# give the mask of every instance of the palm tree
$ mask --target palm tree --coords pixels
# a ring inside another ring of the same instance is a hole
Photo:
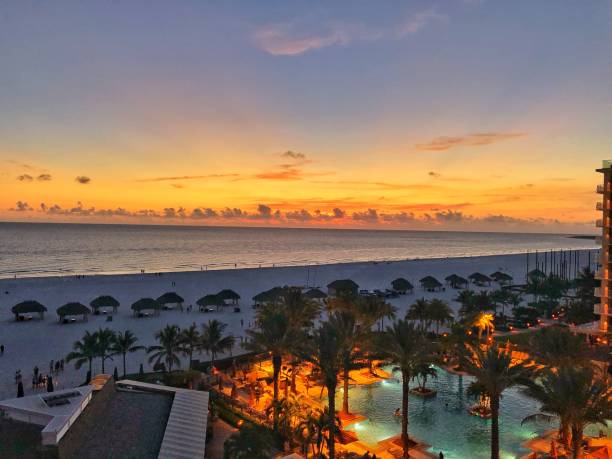
[[[227,326],[228,325],[215,319],[210,321],[206,324],[202,324],[201,343],[202,348],[211,356],[210,366],[211,370],[214,368],[214,362],[218,354],[232,349],[236,339],[230,335],[224,336],[223,333]]]
[[[147,351],[150,355],[149,359],[149,363],[155,361],[157,365],[163,360],[167,369],[171,372],[174,365],[180,366],[180,359],[179,355],[182,351],[180,328],[176,325],[168,325],[163,329],[155,333],[155,337],[159,344],[159,345],[150,346]]]
[[[97,336],[97,356],[101,358],[102,363],[101,368],[103,375],[105,372],[105,361],[108,359],[112,360],[111,353],[115,338],[115,332],[108,328],[102,329],[101,327],[97,332],[93,333]]]
[[[551,368],[566,366],[591,366],[590,351],[583,335],[574,334],[565,328],[554,326],[541,329],[531,335],[530,343],[530,355],[541,364]]]
[[[437,378],[437,370],[428,362],[421,362],[416,365],[413,370],[412,379],[416,380],[418,387],[421,391],[421,392],[425,392],[427,381],[430,377],[433,378]]]
[[[266,429],[247,423],[242,426],[239,431],[235,433],[226,440],[224,444],[224,459],[267,459],[273,456],[273,439],[270,434]]]
[[[467,372],[473,375],[476,379],[471,385],[476,386],[490,398],[492,424],[491,429],[491,459],[499,459],[499,420],[500,398],[505,390],[522,382],[528,373],[521,363],[512,360],[511,352],[490,345],[485,351],[480,347],[466,345],[467,353],[464,357],[463,365]]]
[[[431,321],[429,314],[429,302],[425,298],[421,298],[416,300],[410,307],[406,315],[406,319],[420,322],[419,323],[419,327],[421,331],[427,330]]]
[[[291,324],[297,328],[307,328],[311,326],[320,313],[320,305],[315,301],[311,300],[304,296],[301,289],[297,288],[286,288],[275,305],[285,311]]]
[[[191,371],[193,360],[193,354],[201,345],[201,336],[195,323],[194,323],[189,327],[182,330],[181,337],[181,341],[184,348],[184,352],[189,358],[189,368]]]
[[[572,450],[574,458],[581,457],[581,450],[583,431],[588,424],[598,424],[606,425],[606,421],[612,418],[612,403],[611,394],[612,390],[604,380],[605,376],[598,374],[592,369],[567,366],[557,369],[548,369],[544,371],[540,378],[526,382],[527,386],[524,392],[540,403],[540,411],[524,419],[523,422],[559,419],[559,432],[560,438],[566,449]]]
[[[366,333],[359,325],[354,314],[348,311],[341,311],[331,316],[329,321],[334,328],[338,333],[342,345],[341,354],[342,377],[343,383],[343,397],[342,412],[349,415],[349,375],[351,370],[363,366],[364,354],[359,345],[363,345]]]
[[[425,340],[423,334],[413,326],[414,325],[406,320],[398,320],[388,327],[379,337],[378,346],[380,350],[397,368],[401,372],[402,378],[402,418],[401,437],[403,448],[403,457],[406,459],[409,457],[409,446],[408,425],[409,421],[408,410],[409,383],[418,365],[424,362],[423,355],[426,348]]]
[[[486,330],[487,341],[489,340],[490,334],[494,329],[494,315],[490,313],[480,312],[476,316],[473,320],[472,325],[478,329],[478,340],[480,341],[482,337],[482,333]]]
[[[245,347],[250,350],[260,353],[270,353],[272,358],[273,372],[273,402],[278,401],[278,386],[280,372],[282,364],[282,355],[292,349],[296,341],[297,335],[291,325],[286,313],[278,308],[272,308],[264,307],[258,316],[257,324],[258,328],[251,330],[247,330],[247,335],[251,338]],[[278,412],[274,416],[274,427],[276,431],[278,427]]]
[[[429,301],[428,310],[428,315],[430,319],[436,324],[436,334],[439,334],[439,328],[441,325],[448,324],[452,323],[454,317],[451,308],[447,302],[436,298]]]
[[[342,353],[344,349],[344,343],[342,339],[341,332],[335,326],[339,319],[333,317],[339,313],[332,313],[330,320],[322,323],[315,331],[311,339],[302,340],[302,347],[299,352],[303,358],[311,363],[320,373],[322,377],[324,386],[327,390],[328,404],[329,413],[328,420],[328,445],[329,459],[335,459],[335,436],[336,432],[335,411],[335,399],[337,384],[337,377],[342,367]]]
[[[128,353],[132,353],[145,348],[145,346],[135,345],[138,340],[136,336],[130,331],[126,330],[125,332],[116,332],[112,348],[113,355],[121,355],[123,364],[123,376],[125,379],[126,373],[126,356]]]
[[[66,362],[75,361],[75,369],[79,370],[84,363],[88,363],[88,382],[91,377],[92,371],[92,363],[94,358],[98,356],[98,338],[96,334],[86,331],[82,339],[73,343],[73,351],[66,356]]]
[[[370,328],[376,323],[378,323],[378,330],[380,331],[384,325],[384,318],[393,318],[396,312],[396,308],[382,298],[375,296],[367,296],[365,297],[360,297],[355,301],[350,310],[356,312],[357,320],[365,327]]]

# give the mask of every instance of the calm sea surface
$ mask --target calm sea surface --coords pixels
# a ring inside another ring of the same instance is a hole
[[[596,248],[593,240],[573,238],[565,235],[542,234],[393,231],[253,228],[186,227],[114,225],[0,223],[0,277],[46,276],[82,273],[127,273],[161,271],[182,271],[269,266],[280,266],[365,261],[375,261],[519,253],[536,250],[583,249]]]

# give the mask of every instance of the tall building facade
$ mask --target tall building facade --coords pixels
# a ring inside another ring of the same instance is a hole
[[[597,272],[597,276],[601,282],[600,288],[596,289],[596,296],[600,296],[600,303],[595,305],[594,313],[600,316],[599,329],[603,332],[607,332],[610,324],[610,316],[612,313],[610,306],[612,294],[612,275],[611,271],[612,265],[612,206],[611,202],[612,198],[612,160],[606,160],[597,171],[603,174],[603,184],[597,185],[597,193],[602,196],[601,201],[597,202],[596,209],[602,212],[601,218],[596,221],[596,226],[601,229],[602,233],[597,239],[601,244],[601,258],[600,262],[601,266]]]

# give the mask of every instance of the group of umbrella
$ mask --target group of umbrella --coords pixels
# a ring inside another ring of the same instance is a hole
[[[455,289],[466,288],[470,283],[470,282],[478,286],[490,285],[492,282],[496,282],[502,285],[510,284],[513,280],[513,277],[505,272],[497,271],[488,276],[479,272],[473,273],[466,278],[460,276],[456,274],[451,274],[444,279],[448,285]],[[443,285],[441,282],[432,276],[426,276],[419,281],[422,288],[429,291],[433,291],[441,289]]]
[[[102,295],[91,301],[89,307],[79,302],[70,302],[58,307],[56,311],[61,324],[67,317],[82,316],[85,321],[90,313],[97,313],[101,310],[111,309],[115,314],[120,305],[119,301],[110,295]],[[145,311],[149,310],[158,315],[161,309],[173,307],[183,310],[184,298],[175,292],[167,292],[157,298],[141,298],[130,305],[135,316],[139,316]],[[219,308],[228,305],[236,305],[241,296],[231,289],[225,289],[215,294],[206,295],[195,302],[201,309],[212,306]],[[12,307],[11,311],[15,315],[14,319],[18,321],[28,314],[38,314],[42,320],[48,308],[36,300],[28,300],[19,303]]]
[[[69,302],[56,309],[60,322],[64,322],[66,317],[75,316],[82,316],[85,320],[90,313],[97,313],[101,310],[112,309],[115,314],[121,303],[110,295],[102,295],[91,301],[89,307],[79,302]],[[445,278],[446,284],[456,289],[467,287],[471,283],[481,286],[490,284],[494,281],[502,285],[510,284],[514,278],[505,272],[497,271],[488,276],[477,271],[465,278],[453,273]],[[167,292],[157,298],[142,298],[134,302],[131,307],[135,316],[140,316],[145,311],[149,310],[156,314],[162,309],[172,306],[182,310],[185,299],[175,292]],[[241,297],[234,290],[225,289],[215,294],[208,294],[195,301],[201,310],[213,307],[218,309],[223,306],[232,305],[236,306]],[[39,314],[41,320],[48,309],[36,300],[28,300],[15,305],[11,310],[17,320],[28,314]],[[272,302],[284,294],[286,288],[280,287],[274,287],[253,296],[254,305]],[[327,285],[330,295],[341,290],[358,292],[358,285],[350,279],[335,280]],[[413,291],[414,287],[411,282],[404,278],[397,278],[390,283],[394,291],[403,294]],[[422,289],[429,291],[434,291],[442,289],[444,284],[432,276],[427,276],[419,280]],[[324,300],[329,295],[317,288],[311,288],[305,292],[304,296],[310,299],[320,301]],[[534,276],[541,274],[535,270],[529,274]]]

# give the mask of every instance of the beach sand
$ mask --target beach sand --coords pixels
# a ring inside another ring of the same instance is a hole
[[[35,392],[30,386],[33,367],[37,365],[43,374],[49,373],[49,361],[64,358],[72,349],[72,343],[80,339],[86,330],[93,331],[101,327],[132,331],[143,345],[155,344],[154,333],[169,323],[184,327],[193,323],[200,324],[214,318],[228,324],[227,331],[238,339],[234,354],[242,352],[239,338],[254,320],[251,297],[262,291],[278,285],[318,286],[325,290],[327,284],[335,279],[352,278],[362,289],[390,289],[390,282],[397,277],[405,277],[416,286],[413,294],[389,300],[398,310],[398,316],[403,316],[411,303],[417,298],[441,298],[449,301],[455,312],[460,306],[452,301],[457,292],[450,288],[440,292],[426,292],[418,287],[418,280],[427,275],[432,275],[442,281],[448,274],[455,273],[465,277],[476,271],[488,274],[500,270],[514,276],[515,282],[523,283],[526,272],[526,254],[494,256],[320,265],[313,266],[244,269],[154,274],[89,276],[82,278],[64,277],[10,279],[0,280],[0,344],[5,345],[5,353],[0,359],[0,399],[14,397],[16,393],[14,379],[15,371],[21,368],[26,395]],[[113,295],[122,304],[112,322],[106,322],[106,315],[90,316],[88,321],[61,325],[57,321],[56,308],[70,301],[77,301],[87,305],[95,297],[104,294]],[[185,305],[194,304],[193,312],[162,311],[160,315],[144,318],[133,318],[130,305],[141,297],[156,297],[168,291],[175,291],[185,298]],[[224,288],[233,289],[241,295],[241,313],[234,313],[230,306],[219,312],[199,313],[194,302],[204,294],[215,293]],[[22,300],[37,300],[47,307],[48,311],[43,321],[15,322],[10,308]],[[65,371],[54,379],[60,388],[72,387],[85,381],[86,366],[77,371],[72,364],[66,364]],[[140,364],[144,364],[145,372],[150,369],[145,352],[140,351],[127,356],[127,372],[137,372]],[[111,374],[115,366],[122,372],[121,356],[106,362],[106,372]],[[100,371],[100,361],[94,361],[94,374]],[[595,267],[595,251],[591,252],[591,268]],[[535,268],[533,252],[530,256],[530,269]],[[579,258],[586,264],[587,256],[585,250]],[[206,354],[194,357],[208,361]]]

